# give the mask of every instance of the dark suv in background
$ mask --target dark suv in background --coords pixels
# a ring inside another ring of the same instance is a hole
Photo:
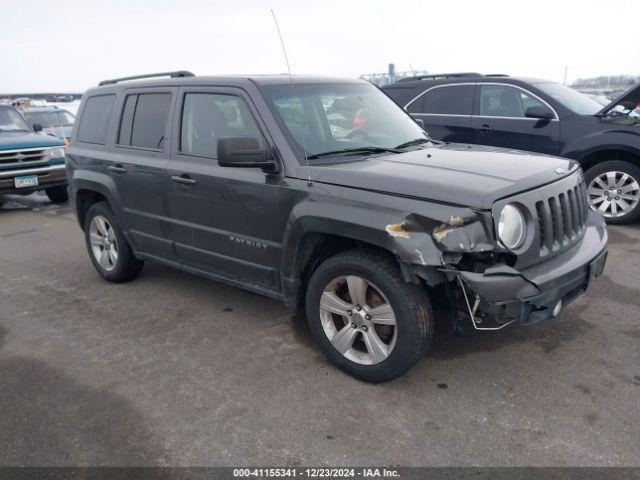
[[[382,89],[412,115],[423,122],[425,128],[433,138],[448,142],[476,144],[522,150],[566,157],[579,161],[585,173],[591,208],[603,214],[608,223],[627,223],[640,218],[640,121],[636,109],[640,103],[640,86],[636,86],[614,101],[604,107],[591,98],[563,85],[545,80],[511,77],[504,75],[483,75],[474,73],[428,75],[406,78]]]
[[[107,81],[85,93],[67,156],[71,199],[84,233],[88,253],[97,271],[108,281],[120,282],[136,278],[145,261],[156,261],[284,301],[291,306],[305,306],[310,331],[323,352],[338,367],[367,381],[385,381],[400,375],[422,358],[433,334],[434,320],[431,302],[446,311],[454,325],[471,330],[497,330],[517,321],[529,325],[556,316],[602,272],[606,256],[607,234],[602,217],[588,210],[582,172],[576,162],[556,157],[534,156],[494,149],[453,145],[432,141],[415,121],[377,88],[365,81],[288,76],[196,77],[186,72],[173,72],[169,78],[130,82],[125,79]]]

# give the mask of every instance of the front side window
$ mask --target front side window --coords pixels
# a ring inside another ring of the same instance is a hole
[[[79,126],[78,135],[78,140],[82,142],[106,145],[106,142],[111,115],[115,99],[115,95],[111,94],[109,95],[101,95],[88,98],[84,108]]]
[[[142,93],[127,96],[123,110],[118,138],[118,144],[123,145],[155,150],[162,149],[164,141],[166,125],[171,95],[167,93]]]
[[[526,118],[526,110],[531,107],[539,107],[548,110],[548,107],[539,100],[520,89],[505,85],[480,85],[480,116],[491,116],[521,118]]]
[[[474,85],[453,85],[451,86],[435,87],[428,91],[420,98],[413,102],[409,111],[416,113],[450,115],[472,115]],[[411,107],[416,109],[412,111]]]
[[[265,142],[259,128],[244,99],[234,95],[206,93],[185,93],[181,125],[181,136],[180,149],[181,153],[213,158],[217,158],[217,142],[220,137],[227,137],[248,136],[256,138],[259,142],[261,147],[266,147]]]
[[[299,83],[292,89],[291,85],[265,85],[264,89],[267,98],[292,140],[301,160],[305,153],[307,157],[317,157],[352,152],[356,149],[393,149],[408,142],[425,142],[429,140],[425,132],[392,100],[373,85],[363,83],[349,84],[331,83],[305,84]]]
[[[16,109],[12,107],[6,107],[0,106],[0,132],[5,131],[29,131],[30,129],[26,123],[24,119]]]

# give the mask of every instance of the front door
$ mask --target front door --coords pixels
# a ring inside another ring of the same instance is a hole
[[[250,101],[241,90],[232,88],[185,88],[180,91],[173,136],[176,141],[167,172],[172,227],[176,250],[182,263],[187,267],[227,279],[234,279],[266,290],[279,291],[278,267],[280,259],[282,237],[290,210],[286,200],[285,179],[279,174],[267,173],[258,168],[219,167],[217,160],[217,141],[219,137],[248,136],[257,138],[262,146],[268,147],[270,143]]]
[[[559,154],[561,150],[560,137],[560,128],[557,115],[546,103],[526,90],[515,86],[503,84],[478,84],[472,125],[474,132],[474,138],[473,143],[550,154]],[[553,119],[539,119],[525,117],[525,111],[531,107],[538,107],[546,109],[553,115]]]

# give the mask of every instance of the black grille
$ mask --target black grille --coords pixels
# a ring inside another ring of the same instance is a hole
[[[576,185],[556,195],[535,203],[538,220],[540,256],[545,256],[552,252],[560,250],[577,241],[583,235],[586,223],[588,205],[585,185],[581,177]]]

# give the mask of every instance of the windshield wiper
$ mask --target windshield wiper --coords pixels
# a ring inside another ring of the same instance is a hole
[[[342,156],[362,154],[373,153],[404,153],[400,150],[392,148],[376,147],[358,147],[360,148],[355,148],[338,150],[318,153],[316,154],[310,155],[306,158],[311,159],[316,159],[325,157],[338,156]]]
[[[432,141],[431,139],[425,138],[418,138],[406,142],[399,145],[394,148],[399,149],[406,148],[411,146],[418,145],[426,143],[431,143]]]

